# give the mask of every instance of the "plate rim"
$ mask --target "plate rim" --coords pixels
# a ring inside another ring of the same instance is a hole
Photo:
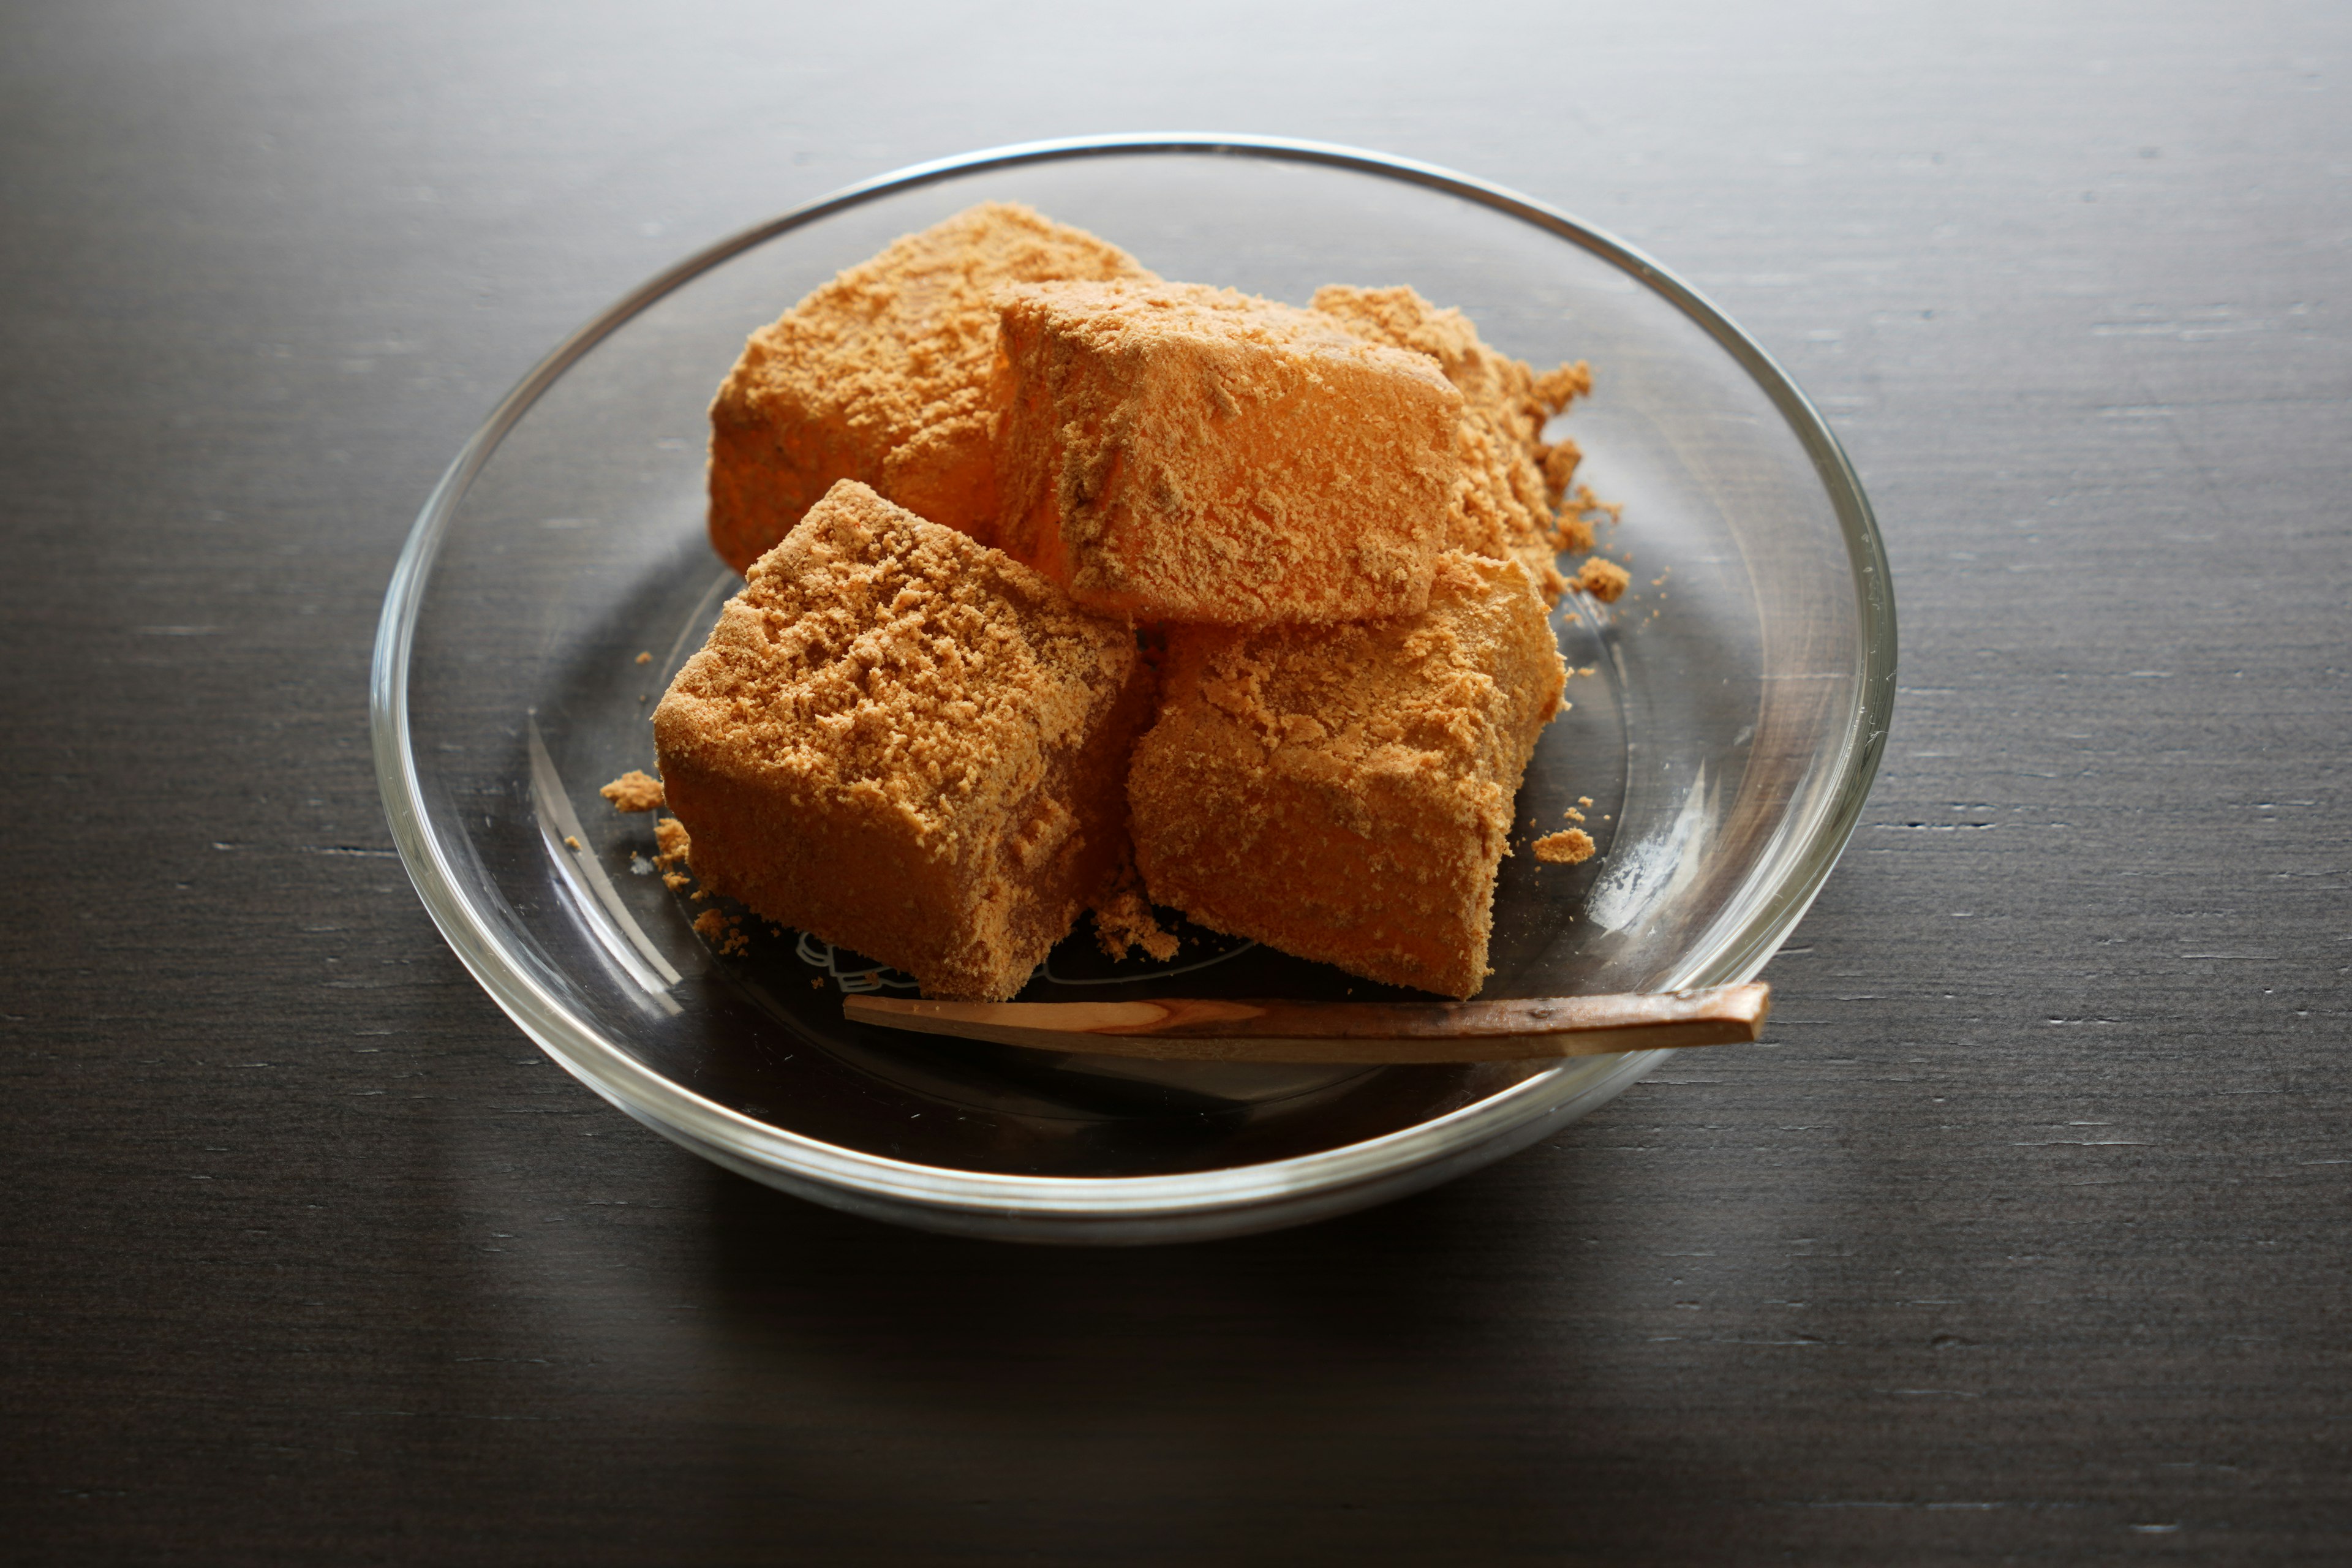
[[[504,438],[572,363],[653,303],[736,255],[846,208],[973,172],[1112,154],[1225,155],[1316,164],[1406,181],[1503,211],[1598,256],[1670,301],[1733,356],[1770,399],[1808,454],[1845,536],[1861,628],[1856,703],[1836,749],[1836,773],[1847,782],[1812,827],[1797,877],[1705,962],[1686,962],[1668,988],[1750,980],[1809,909],[1855,830],[1880,763],[1893,711],[1896,660],[1895,605],[1884,544],[1858,476],[1826,420],[1775,358],[1695,287],[1634,247],[1532,196],[1434,164],[1342,144],[1279,137],[1177,132],[1076,137],[1011,144],[918,163],[852,184],[714,243],[664,268],[572,331],[520,379],[464,444],[420,508],[388,583],[369,672],[372,751],[388,824],[408,877],[445,941],[501,1010],[556,1062],[625,1112],[704,1157],[819,1202],[920,1225],[1018,1236],[1052,1225],[1103,1240],[1128,1227],[1175,1220],[1194,1230],[1223,1215],[1215,1234],[1286,1224],[1391,1196],[1516,1152],[1556,1117],[1597,1108],[1650,1072],[1669,1052],[1630,1052],[1597,1076],[1555,1066],[1457,1110],[1388,1134],[1305,1155],[1202,1172],[1123,1177],[1030,1176],[925,1165],[835,1146],[749,1117],[687,1089],[610,1044],[505,956],[495,933],[467,899],[425,822],[422,790],[408,737],[408,667],[426,584],[458,503]]]

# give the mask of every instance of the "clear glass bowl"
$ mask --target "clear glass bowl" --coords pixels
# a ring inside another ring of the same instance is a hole
[[[388,591],[373,670],[373,747],[392,831],[422,899],[454,950],[502,1008],[560,1064],[633,1117],[721,1165],[821,1204],[935,1229],[1034,1240],[1136,1243],[1239,1233],[1330,1215],[1416,1190],[1498,1159],[1622,1091],[1661,1052],[1538,1064],[1366,1068],[1148,1063],[1054,1056],[847,1026],[841,988],[896,983],[859,958],[788,937],[721,959],[693,933],[694,906],[650,871],[651,819],[614,814],[595,787],[653,759],[647,712],[733,586],[703,537],[705,408],[749,333],[842,268],[978,200],[1017,200],[1115,241],[1164,275],[1302,302],[1323,282],[1404,283],[1469,313],[1488,342],[1538,366],[1587,358],[1597,385],[1559,424],[1587,452],[1583,479],[1623,512],[1603,544],[1635,572],[1634,591],[1608,608],[1574,596],[1555,620],[1577,677],[1531,767],[1498,891],[1488,997],[1668,989],[1749,979],[1800,919],[1848,838],[1873,779],[1891,710],[1896,643],[1885,557],[1864,494],[1825,422],[1768,355],[1690,288],[1635,251],[1532,200],[1441,170],[1344,148],[1258,139],[1160,136],[1033,144],[930,163],[854,187],[685,260],[582,329],[532,372],[467,444],[423,510]],[[1242,943],[1207,943],[1168,968],[1107,964],[1080,930],[1024,996],[1382,994],[1338,972]],[[1602,855],[1575,868],[1538,865],[1523,845],[1581,798]]]

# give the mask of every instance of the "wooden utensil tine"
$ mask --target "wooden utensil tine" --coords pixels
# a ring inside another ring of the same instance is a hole
[[[1769,1007],[1769,985],[1754,982],[1727,987],[1675,992],[1444,1004],[1320,1003],[1262,999],[1183,998],[1077,1003],[988,1003],[926,1000],[861,994],[845,998],[844,1016],[856,1022],[1061,1052],[1152,1058],[1395,1064],[1550,1058],[1753,1041],[1759,1037]]]

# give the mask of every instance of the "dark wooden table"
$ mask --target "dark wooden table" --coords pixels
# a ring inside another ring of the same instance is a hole
[[[0,718],[20,816],[0,979],[0,1557],[42,1562],[1625,1562],[2343,1561],[2352,1556],[2352,1093],[2347,1092],[2352,665],[2352,9],[2325,4],[1478,7],[1185,7],[712,6],[166,4],[15,5],[0,19]],[[1903,695],[1879,787],[1841,871],[1779,959],[1775,1047],[1694,1058],[1506,1164],[1412,1201],[1319,1227],[1186,1249],[1057,1253],[944,1240],[846,1219],[719,1173],[623,1119],[538,1055],[443,949],[388,846],[366,743],[363,677],[389,565],[428,486],[496,396],[573,324],[676,255],[814,195],[904,162],[1045,134],[1179,125],[1376,145],[1517,184],[1624,235],[1698,279],[1832,410],[1881,512],[1903,609]]]

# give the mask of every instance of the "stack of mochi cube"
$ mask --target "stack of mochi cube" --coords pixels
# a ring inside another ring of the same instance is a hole
[[[1572,444],[1542,442],[1544,423],[1590,384],[1580,363],[1539,377],[1408,289],[1325,289],[1308,309],[1159,278],[1106,242],[1021,208],[992,204],[957,215],[840,275],[754,336],[713,404],[709,523],[714,547],[748,579],[654,713],[661,778],[704,889],[914,975],[927,996],[1009,999],[1088,909],[1108,949],[1173,950],[1148,906],[1381,982],[1467,998],[1485,983],[1494,889],[1524,769],[1566,679],[1546,609],[1564,587],[1553,556],[1591,545]]]

